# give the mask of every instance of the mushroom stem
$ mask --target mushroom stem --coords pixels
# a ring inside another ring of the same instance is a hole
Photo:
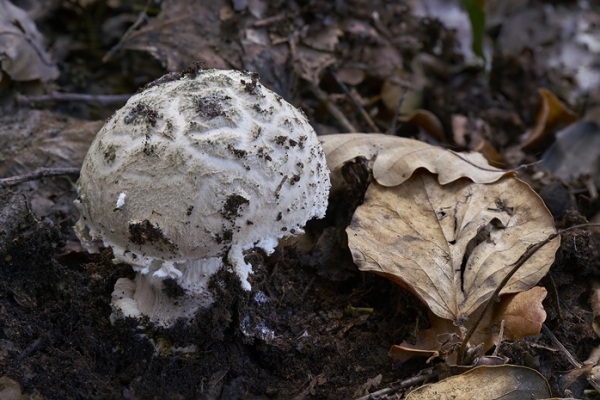
[[[191,260],[175,265],[182,275],[172,278],[162,275],[160,262],[153,262],[147,273],[137,272],[134,282],[127,278],[122,278],[117,281],[112,295],[113,301],[113,313],[111,317],[112,322],[120,317],[138,317],[145,314],[151,321],[156,322],[166,327],[170,326],[179,318],[192,319],[199,308],[209,308],[214,300],[212,295],[208,288],[209,279],[223,266],[221,258],[214,258]],[[166,279],[172,279],[172,284],[166,285]]]

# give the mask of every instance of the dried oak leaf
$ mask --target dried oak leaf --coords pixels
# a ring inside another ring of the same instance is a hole
[[[463,178],[441,185],[442,174],[437,176],[421,170],[413,173],[409,179],[393,187],[385,187],[376,182],[370,185],[365,195],[364,203],[358,207],[347,230],[349,246],[355,263],[361,270],[375,272],[405,287],[425,303],[434,314],[462,326],[483,303],[487,302],[495,289],[529,247],[543,241],[556,232],[552,216],[539,196],[525,183],[513,177],[504,177],[492,183],[482,184]],[[531,256],[517,271],[502,290],[500,294],[515,293],[530,289],[547,273],[553,261],[560,239],[556,237]],[[449,165],[445,168],[457,169]]]
[[[527,367],[512,365],[501,365],[497,366],[482,366],[474,368],[466,373],[448,378],[436,383],[422,386],[408,394],[406,400],[436,399],[440,400],[461,399],[495,399],[510,400],[533,399],[543,399],[551,397],[550,387],[546,379],[538,372]]]
[[[456,180],[462,177],[466,177],[477,183],[488,183],[496,181],[506,175],[514,175],[514,171],[508,171],[491,167],[480,153],[458,153],[415,140],[382,134],[374,134],[354,133],[352,134],[337,134],[320,136],[319,139],[322,144],[332,176],[332,191],[342,185],[341,170],[345,163],[358,157],[362,157],[372,161],[373,178],[381,185],[389,187],[399,185],[411,177],[414,171],[423,167],[432,173],[438,174],[439,183],[443,185]]]

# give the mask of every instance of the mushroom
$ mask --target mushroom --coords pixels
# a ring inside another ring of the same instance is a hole
[[[257,73],[195,68],[181,74],[171,73],[146,86],[113,115],[98,133],[84,161],[77,187],[79,196],[74,202],[81,215],[74,231],[89,252],[97,252],[97,241],[113,249],[114,263],[125,262],[137,271],[135,282],[123,277],[117,281],[113,295],[113,319],[120,316],[147,317],[154,322],[168,327],[179,317],[191,319],[199,307],[209,307],[214,300],[207,287],[210,277],[223,266],[230,266],[239,277],[243,288],[250,291],[248,278],[253,269],[244,259],[244,251],[258,246],[270,255],[282,237],[301,233],[308,219],[325,217],[330,185],[329,172],[321,146],[305,115],[282,98],[259,84]]]

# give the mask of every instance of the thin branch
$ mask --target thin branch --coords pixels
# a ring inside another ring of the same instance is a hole
[[[582,224],[563,229],[549,236],[544,240],[528,248],[526,252],[517,260],[513,267],[496,288],[475,322],[469,330],[463,339],[458,352],[457,364],[461,366],[468,342],[472,336],[485,315],[496,301],[501,291],[512,277],[525,262],[530,258],[541,248],[560,235],[569,231],[577,229],[595,226],[600,226],[600,224],[592,223]]]
[[[402,105],[405,100],[408,90],[408,88],[405,88],[399,101],[392,120],[391,128],[390,130],[392,135],[396,134],[397,127],[397,123]]]
[[[47,177],[53,177],[67,175],[79,175],[81,169],[79,168],[64,167],[66,168],[39,168],[34,171],[30,173],[0,179],[0,188],[5,188],[15,186],[22,183]]]
[[[335,73],[331,67],[327,67],[328,71],[340,87],[349,98],[360,113],[363,118],[369,126],[373,133],[380,133],[379,129],[374,122],[363,106],[355,97],[350,91],[346,85],[340,79]]]
[[[431,367],[427,372],[421,375],[416,376],[409,378],[394,385],[355,399],[356,400],[374,400],[391,393],[396,392],[401,389],[409,387],[425,382],[430,379],[436,378],[438,375],[437,371],[435,371]]]
[[[255,28],[264,27],[270,25],[274,23],[288,19],[292,19],[298,16],[300,13],[299,11],[295,11],[290,13],[282,13],[269,17],[256,21],[251,25]]]
[[[542,324],[542,329],[545,334],[550,338],[554,345],[558,347],[573,366],[573,367],[578,369],[582,368],[586,366],[577,360],[556,337],[545,324]],[[596,391],[600,393],[600,385],[596,381],[591,374],[588,373],[587,378],[588,382]]]
[[[148,0],[144,8],[140,13],[136,21],[132,24],[121,38],[118,43],[109,50],[107,54],[106,53],[102,59],[102,62],[105,63],[109,61],[116,52],[120,50],[123,45],[135,29],[146,19],[147,15],[147,11],[150,4],[150,0]]]
[[[542,331],[550,338],[554,345],[560,349],[567,359],[572,365],[574,368],[580,368],[584,365],[578,361],[565,347],[556,337],[545,324],[542,324]]]
[[[55,91],[48,95],[34,96],[27,96],[17,93],[16,98],[17,104],[21,105],[25,105],[57,101],[62,102],[71,101],[92,102],[96,102],[105,105],[116,103],[124,103],[132,96],[131,94],[111,95],[95,95],[89,94],[69,93],[57,92]]]
[[[313,84],[309,82],[310,89],[320,103],[324,104],[327,109],[346,131],[350,133],[355,133],[358,131],[356,129],[345,116],[341,110],[337,106],[331,102],[326,93],[319,88]]]
[[[47,338],[47,334],[44,334],[36,340],[18,355],[13,361],[14,362],[19,362],[30,356],[32,354],[45,343]]]

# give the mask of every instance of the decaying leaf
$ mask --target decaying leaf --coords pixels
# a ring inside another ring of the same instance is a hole
[[[362,270],[380,274],[408,289],[425,303],[434,314],[462,325],[484,303],[488,300],[500,282],[529,247],[546,239],[556,232],[553,219],[540,197],[525,183],[513,177],[505,177],[493,183],[481,184],[463,178],[441,186],[432,173],[421,171],[414,172],[409,179],[395,187],[385,187],[376,182],[372,183],[367,190],[364,203],[358,207],[347,230],[348,242],[355,264]],[[530,289],[548,272],[559,244],[558,236],[534,254],[518,270],[503,289],[500,294],[521,292]]]
[[[388,135],[356,133],[357,134],[337,134],[320,136],[319,139],[323,146],[332,175],[332,191],[343,181],[340,177],[342,168],[345,163],[357,157],[363,157],[373,162],[373,177],[381,185],[389,187],[399,185],[411,177],[414,171],[420,168],[424,168],[433,173],[438,174],[438,182],[443,185],[457,180],[462,177],[466,177],[477,183],[488,183],[496,181],[506,175],[514,175],[514,172],[491,167],[480,153],[458,153],[415,140]]]
[[[0,0],[0,70],[5,71],[14,81],[26,81],[35,80],[48,81],[58,78],[59,70],[44,49],[42,36],[34,23],[24,10],[20,9],[7,0]],[[0,81],[3,78],[0,71]]]
[[[143,51],[148,53],[157,59],[170,71],[180,71],[196,61],[203,61],[206,68],[229,68],[234,67],[240,69],[239,60],[240,48],[233,42],[222,44],[227,39],[219,34],[221,27],[221,21],[219,17],[222,1],[204,2],[193,0],[176,1],[172,0],[162,2],[160,14],[151,20],[148,25],[142,27],[123,38],[121,44],[123,49]]]
[[[315,50],[304,46],[298,46],[298,47],[294,56],[294,71],[302,78],[310,82],[315,86],[319,84],[321,75],[326,68],[335,62],[335,57],[332,53]]]
[[[571,182],[583,175],[588,175],[597,178],[600,174],[600,128],[595,122],[587,121],[579,121],[570,125],[556,134],[556,141],[543,155],[539,165],[541,169],[547,169],[555,176],[561,179],[565,182]]]
[[[422,107],[423,97],[422,86],[417,84],[413,84],[413,78],[409,72],[402,70],[396,72],[394,76],[385,80],[381,88],[381,98],[386,108],[391,112],[395,112],[404,94],[404,90],[408,90],[407,94],[404,96],[404,100],[400,108],[399,115],[407,115]],[[398,84],[405,81],[414,85],[411,87]]]
[[[414,344],[408,343],[406,340],[399,345],[393,345],[388,353],[395,365],[401,365],[412,358],[419,357],[426,357],[430,359],[437,357],[441,357],[446,359],[446,355],[450,355],[461,343],[459,328],[449,320],[437,317],[434,313],[428,312],[429,316],[430,328],[417,331],[417,339]]]
[[[0,116],[0,146],[3,150],[0,156],[0,178],[29,173],[40,167],[52,168],[67,167],[80,167],[92,141],[102,125],[102,121],[83,121],[48,111],[22,109],[15,113]],[[18,189],[30,188],[31,192],[27,195],[32,211],[39,217],[43,217],[53,212],[60,212],[64,215],[78,215],[73,205],[72,190],[67,179],[63,178],[53,178],[42,181],[37,180],[21,184]]]
[[[407,400],[426,400],[433,399],[441,400],[460,399],[498,399],[507,400],[542,399],[551,397],[551,392],[547,381],[540,373],[530,368],[513,365],[503,365],[499,366],[483,366],[474,368],[466,373],[448,378],[437,383],[423,386],[408,394]]]
[[[502,163],[502,158],[490,142],[486,138],[490,136],[490,127],[484,120],[477,118],[468,118],[462,115],[452,115],[452,128],[454,141],[459,145],[469,150],[481,153],[492,166],[500,166]]]
[[[592,308],[594,320],[593,323],[593,329],[597,336],[600,337],[600,281],[594,281],[592,284],[592,293],[590,301]],[[600,356],[599,356],[597,361],[600,361]]]
[[[480,323],[470,341],[472,347],[483,344],[482,352],[485,352],[498,342],[501,323],[504,319],[505,325],[503,339],[510,340],[515,340],[530,336],[539,334],[543,322],[546,316],[542,303],[548,292],[542,287],[536,286],[524,292],[502,296]],[[441,318],[430,312],[429,316],[430,328],[417,332],[417,340],[414,345],[407,342],[392,346],[388,354],[395,364],[402,364],[413,357],[442,357],[450,365],[456,365],[456,355],[451,352],[461,343],[461,331],[452,321]],[[474,321],[470,320],[465,323],[464,329],[470,329]],[[474,315],[479,315],[479,309]]]
[[[515,340],[529,336],[537,335],[541,330],[542,325],[546,318],[546,313],[543,307],[542,302],[548,293],[545,288],[536,286],[527,291],[507,296],[502,305],[494,310],[494,326],[499,326],[501,320],[505,320],[504,338],[508,340]],[[497,335],[497,328],[495,332]]]
[[[536,121],[534,126],[529,132],[526,138],[521,144],[522,149],[532,149],[541,144],[547,139],[547,136],[557,130],[578,120],[577,114],[570,110],[551,92],[544,88],[540,88],[539,92],[541,103],[540,108],[536,116]]]
[[[408,116],[401,116],[398,120],[402,122],[402,124],[397,132],[404,132],[405,127],[406,128],[410,129],[410,125],[415,126],[440,141],[446,141],[443,125],[436,115],[429,111],[421,109],[417,109]]]

